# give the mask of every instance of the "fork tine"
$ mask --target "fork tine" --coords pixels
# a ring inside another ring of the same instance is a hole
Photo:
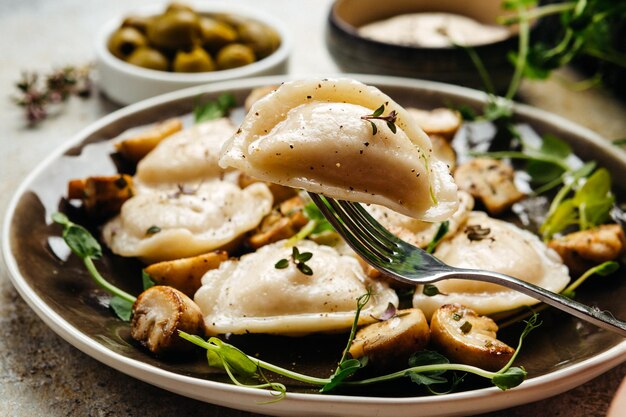
[[[347,216],[334,200],[330,198],[325,199],[331,207],[328,206],[320,196],[314,193],[309,193],[312,200],[317,206],[323,214],[341,236],[345,239],[347,243],[369,263],[373,263],[390,262],[389,256],[383,254],[368,242],[361,237],[352,232],[349,225],[345,225],[344,220]]]
[[[392,256],[395,252],[397,246],[395,242],[379,232],[378,228],[362,216],[360,212],[357,209],[358,203],[354,203],[340,200],[338,203],[348,217],[346,218],[354,223],[355,227],[358,227],[358,233],[363,234],[366,240],[377,247],[380,251]]]
[[[360,203],[345,201],[340,201],[339,204],[343,207],[345,212],[352,218],[357,220],[361,227],[360,228],[368,237],[375,240],[387,248],[392,251],[400,246],[402,242],[385,228],[375,219],[371,215]]]

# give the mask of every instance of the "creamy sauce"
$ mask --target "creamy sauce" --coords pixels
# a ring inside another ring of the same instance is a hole
[[[397,16],[365,25],[358,29],[359,34],[364,37],[383,42],[401,45],[425,47],[448,47],[455,44],[469,46],[491,43],[503,40],[510,36],[510,32],[506,27],[493,25],[486,25],[465,16],[446,13],[411,13]]]

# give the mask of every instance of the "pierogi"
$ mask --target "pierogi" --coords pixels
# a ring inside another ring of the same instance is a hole
[[[140,184],[151,186],[173,185],[219,178],[225,171],[217,165],[223,143],[238,129],[229,118],[222,118],[197,124],[181,131],[165,139],[145,157],[138,163],[135,178]]]
[[[313,254],[307,264],[313,271],[312,275],[304,275],[291,260],[289,266],[283,269],[276,268],[276,263],[282,259],[290,259],[292,248],[281,241],[263,247],[236,260],[224,261],[218,269],[208,271],[202,279],[203,286],[196,292],[194,299],[204,314],[206,327],[211,334],[224,334],[263,333],[289,335],[298,335],[316,332],[341,331],[349,330],[354,320],[358,298],[371,290],[372,296],[360,314],[360,324],[374,321],[383,314],[389,304],[398,305],[398,298],[395,292],[384,283],[371,280],[367,278],[357,260],[352,257],[340,255],[335,249],[317,244],[307,239],[296,243],[300,253],[309,252]]]
[[[147,189],[125,202],[119,215],[107,223],[103,229],[103,239],[114,253],[123,256],[142,258],[146,262],[162,261],[197,255],[222,247],[258,225],[263,217],[271,211],[273,198],[269,188],[264,183],[256,183],[242,189],[233,183],[217,180],[202,183],[191,189],[176,186],[171,188]]]
[[[236,134],[226,143],[219,164],[223,167],[234,167],[256,178],[280,184],[303,189],[340,199],[383,205],[405,215],[426,221],[443,221],[456,210],[458,203],[457,190],[446,164],[434,157],[430,140],[404,109],[376,88],[348,79],[310,79],[285,83],[253,105]],[[383,118],[394,114],[393,128],[385,120],[363,117],[371,115],[384,104]]]
[[[464,227],[451,238],[439,244],[434,255],[445,263],[460,268],[489,270],[509,275],[534,284],[557,293],[564,289],[570,280],[568,270],[556,252],[546,246],[537,236],[510,223],[491,218],[482,212],[471,212]],[[413,299],[413,306],[422,309],[428,318],[440,305],[457,303],[472,309],[482,316],[535,304],[540,301],[516,291],[495,284],[471,280],[450,279],[437,282],[436,286],[441,294],[430,296],[423,294],[422,287],[418,286]]]

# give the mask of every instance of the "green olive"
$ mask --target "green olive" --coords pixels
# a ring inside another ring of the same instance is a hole
[[[151,44],[158,48],[174,50],[179,49],[189,49],[200,40],[200,34],[199,17],[193,12],[183,9],[178,10],[172,10],[162,15],[156,16],[147,28],[147,37]]]
[[[134,52],[138,48],[147,44],[147,41],[143,34],[133,27],[122,27],[114,32],[110,38],[107,45],[110,52],[116,57],[124,60]]]
[[[277,32],[268,26],[259,22],[250,20],[238,26],[240,42],[251,47],[259,59],[266,57],[276,50],[280,44],[280,38]]]
[[[147,27],[152,17],[146,16],[130,16],[126,17],[122,23],[121,27],[131,27],[136,29],[142,33],[142,34],[146,34]]]
[[[229,69],[239,67],[253,63],[255,60],[255,55],[252,49],[244,44],[234,43],[226,46],[219,51],[216,59],[218,68],[223,69]]]
[[[195,13],[194,9],[188,5],[183,3],[176,2],[172,2],[167,7],[165,12],[176,11],[182,10],[189,11]]]
[[[197,47],[190,51],[191,52],[178,51],[173,63],[173,72],[206,72],[215,70],[215,65],[210,55],[201,47]]]
[[[169,64],[167,58],[160,51],[146,46],[143,46],[138,48],[128,57],[127,62],[131,64],[145,68],[163,71],[167,71]]]
[[[214,52],[217,51],[224,46],[237,40],[238,35],[236,30],[230,25],[224,22],[207,16],[200,17],[200,26],[203,45],[209,50]]]

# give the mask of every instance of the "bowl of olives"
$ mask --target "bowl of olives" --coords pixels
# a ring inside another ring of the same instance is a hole
[[[101,30],[96,43],[96,66],[98,70],[100,89],[113,101],[126,105],[154,96],[187,87],[214,82],[254,76],[285,73],[290,49],[290,37],[282,22],[260,11],[227,4],[212,3],[194,4],[172,3],[166,6],[146,8],[110,22]]]

